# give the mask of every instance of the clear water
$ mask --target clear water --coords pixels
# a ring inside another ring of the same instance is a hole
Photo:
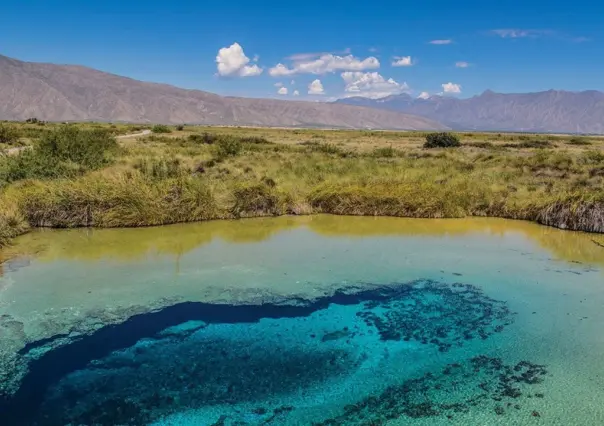
[[[604,425],[604,254],[600,236],[561,231],[523,222],[485,219],[459,220],[419,220],[320,216],[204,223],[145,229],[52,231],[29,233],[1,255],[5,258],[0,285],[0,424],[5,425],[436,425]]]

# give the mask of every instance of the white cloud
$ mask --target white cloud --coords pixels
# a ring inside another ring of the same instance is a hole
[[[463,61],[459,61],[454,65],[458,68],[466,68],[470,66],[471,65],[467,62]]]
[[[297,74],[313,74],[318,75],[340,71],[361,71],[369,69],[376,69],[380,67],[380,63],[378,59],[372,56],[366,58],[362,60],[352,55],[342,56],[334,55],[330,54],[324,54],[313,60],[302,60],[294,62],[292,69],[280,63],[269,70],[269,74],[274,77],[281,76],[287,76]]]
[[[295,69],[290,69],[286,66],[280,63],[274,67],[269,69],[269,75],[273,77],[286,76],[292,75],[296,73]]]
[[[429,44],[438,45],[448,45],[453,43],[453,40],[449,39],[436,39],[438,40],[433,40],[429,42]]]
[[[290,84],[293,85],[295,85],[296,81],[295,83],[295,80],[291,80]]]
[[[278,91],[277,93],[280,95],[287,95],[288,93],[288,89],[285,87],[281,87]]]
[[[548,30],[518,29],[509,28],[505,29],[495,29],[490,32],[502,38],[533,38],[548,35],[553,35],[553,31]]]
[[[274,88],[275,87],[279,88],[284,86],[283,83],[279,82],[278,82],[274,84]]]
[[[399,83],[391,78],[387,80],[377,72],[370,72],[366,73],[360,72],[344,72],[341,75],[346,85],[345,90],[350,96],[359,96],[376,99],[395,94],[399,94],[408,91],[410,87],[405,83]]]
[[[323,85],[319,79],[317,79],[313,81],[313,82],[309,84],[308,89],[308,94],[311,95],[323,95],[325,94]]]
[[[259,55],[255,54],[257,55],[254,55],[253,60],[253,62],[258,62],[260,58]]]
[[[299,94],[300,94],[298,90],[296,90],[293,92],[293,96],[299,96]]]
[[[216,59],[218,74],[221,76],[233,76],[246,77],[259,75],[264,71],[256,65],[249,65],[250,59],[245,54],[242,47],[237,43],[235,43],[229,47],[221,48],[218,53]]]
[[[429,93],[424,91],[425,92],[422,92],[418,95],[418,99],[428,99],[430,98],[430,94]]]
[[[411,56],[406,56],[402,57],[395,57],[392,66],[397,67],[402,67],[411,66],[413,65]]]
[[[461,85],[452,83],[453,82],[449,82],[449,83],[442,84],[442,86],[444,93],[448,93],[457,94],[461,93]]]

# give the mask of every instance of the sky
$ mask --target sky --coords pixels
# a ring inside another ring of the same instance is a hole
[[[27,61],[82,65],[140,80],[158,82],[225,95],[325,101],[350,96],[380,97],[403,93],[416,97],[438,95],[464,97],[477,95],[488,89],[498,92],[526,92],[548,90],[604,90],[604,4],[594,0],[577,0],[570,2],[500,0],[462,1],[428,0],[405,1],[375,0],[370,2],[333,0],[189,1],[159,1],[105,0],[101,2],[76,0],[20,0],[4,2],[0,14],[0,54]]]

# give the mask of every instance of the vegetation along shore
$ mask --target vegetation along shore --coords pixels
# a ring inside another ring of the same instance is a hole
[[[604,137],[491,133],[430,134],[419,132],[234,128],[215,128],[195,126],[121,125],[87,123],[71,124],[47,123],[30,120],[26,123],[0,122],[0,148],[4,154],[0,159],[0,244],[5,245],[14,237],[33,227],[131,227],[219,219],[294,214],[328,213],[342,215],[371,215],[434,218],[456,218],[470,216],[487,216],[528,220],[559,228],[604,233]]]

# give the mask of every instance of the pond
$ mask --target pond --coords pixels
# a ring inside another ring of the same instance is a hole
[[[3,425],[406,425],[604,425],[604,252],[600,236],[563,231],[524,222],[495,219],[422,219],[310,216],[224,221],[135,229],[37,231],[21,237],[4,252],[0,285],[0,417]]]

